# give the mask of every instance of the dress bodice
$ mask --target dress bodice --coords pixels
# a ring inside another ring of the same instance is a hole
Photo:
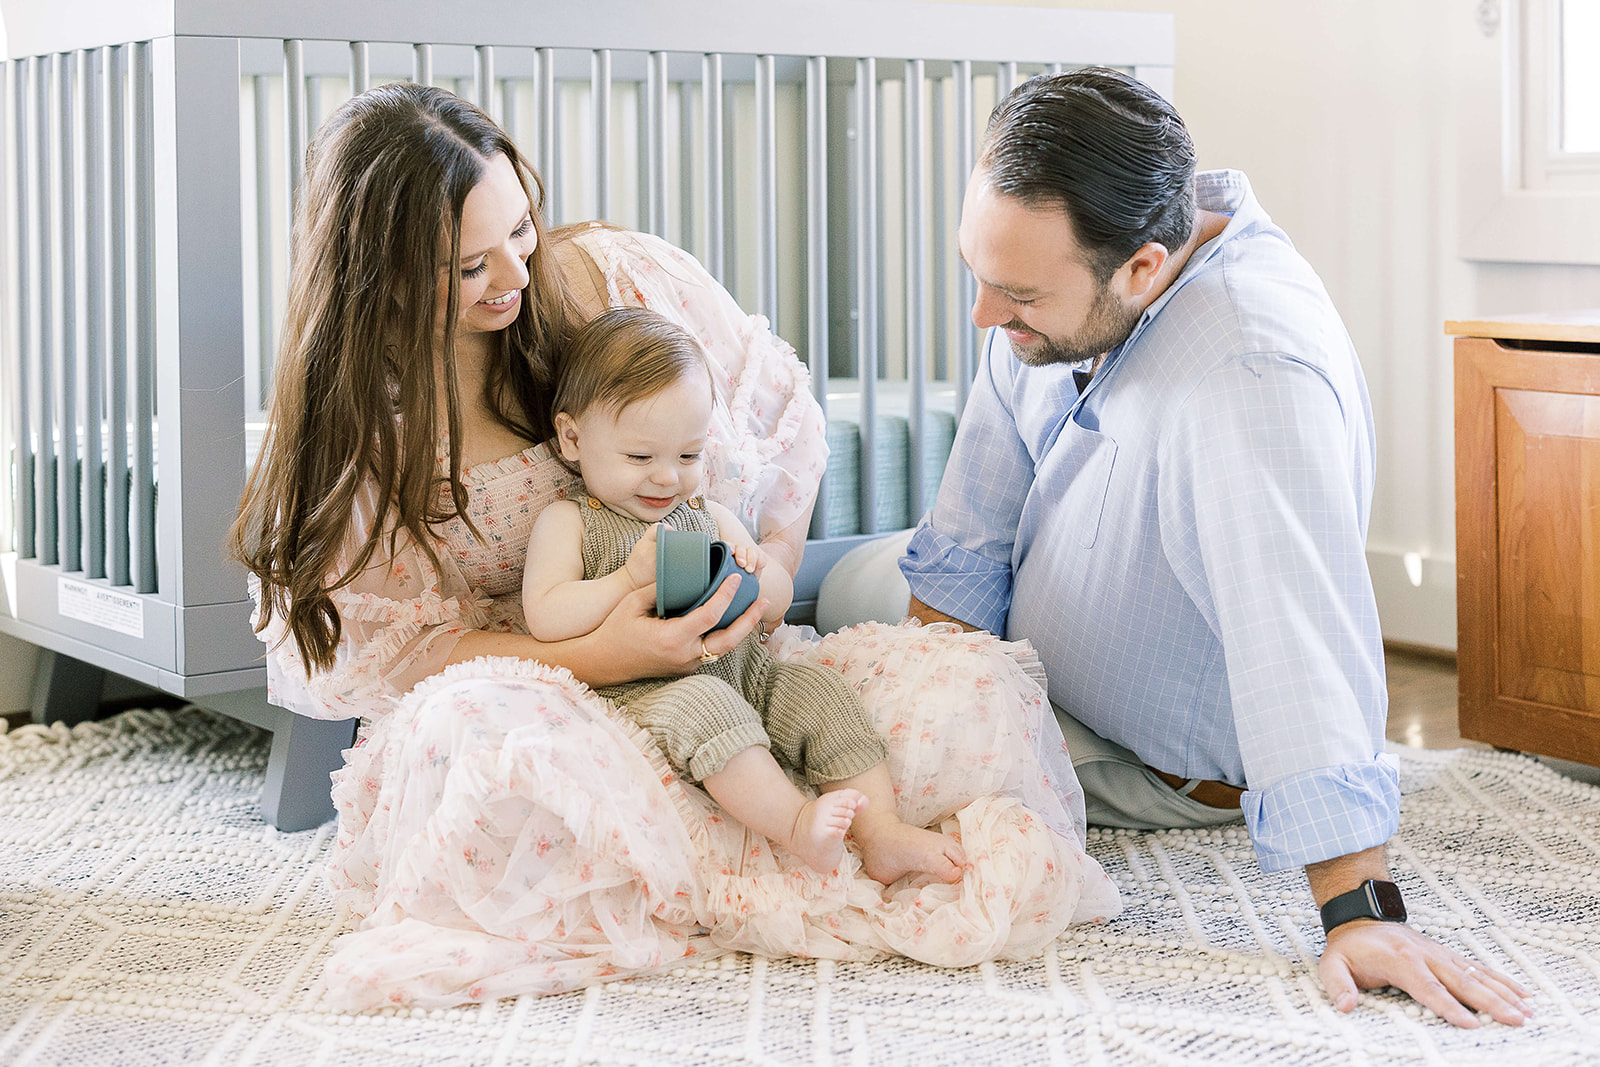
[[[462,480],[467,493],[467,511],[482,536],[477,538],[462,517],[456,515],[440,525],[440,535],[469,585],[478,592],[496,598],[520,592],[529,536],[535,519],[545,507],[574,493],[581,482],[544,443],[501,459],[479,463],[463,471]]]

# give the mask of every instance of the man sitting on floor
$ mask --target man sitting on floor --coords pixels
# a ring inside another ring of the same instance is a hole
[[[990,335],[937,502],[913,536],[901,567],[911,587],[911,613],[1032,640],[1048,669],[1051,695],[1096,825],[1143,828],[1194,827],[1244,820],[1264,871],[1304,866],[1328,936],[1319,976],[1339,1011],[1353,1009],[1358,989],[1396,985],[1458,1027],[1477,1025],[1471,1007],[1513,1026],[1529,1018],[1522,987],[1409,929],[1384,853],[1398,822],[1398,775],[1382,753],[1386,704],[1381,636],[1364,550],[1374,471],[1374,440],[1365,383],[1354,349],[1319,279],[1257,202],[1243,173],[1194,171],[1194,150],[1180,117],[1155,91],[1115,71],[1083,70],[1026,81],[995,109],[964,203],[959,247],[978,284],[972,319]]]

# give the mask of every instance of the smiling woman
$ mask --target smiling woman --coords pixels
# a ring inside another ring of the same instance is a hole
[[[463,205],[460,230],[459,289],[460,316],[457,331],[458,358],[460,346],[471,343],[471,335],[497,333],[510,325],[529,280],[527,262],[538,242],[526,192],[509,158],[499,153],[487,161],[483,178],[469,193]],[[451,287],[449,278],[442,272],[439,287],[442,317],[447,311]]]

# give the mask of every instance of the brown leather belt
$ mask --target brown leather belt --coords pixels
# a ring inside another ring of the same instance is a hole
[[[1220,781],[1210,780],[1201,780],[1185,793],[1190,798],[1206,806],[1219,809],[1236,810],[1241,808],[1242,789]],[[1183,793],[1190,780],[1148,766],[1146,767],[1163,782],[1176,791]]]

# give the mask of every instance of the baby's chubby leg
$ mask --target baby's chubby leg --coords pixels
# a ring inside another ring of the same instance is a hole
[[[945,883],[955,883],[961,880],[965,855],[958,841],[941,833],[912,826],[900,820],[896,812],[892,783],[886,762],[880,762],[861,774],[819,786],[824,798],[837,792],[852,793],[866,797],[866,807],[857,814],[849,831],[860,846],[864,872],[876,881],[888,885],[913,872],[926,873]]]
[[[702,784],[718,803],[743,824],[789,849],[810,867],[824,874],[835,871],[842,857],[844,836],[869,801],[858,789],[826,787],[829,791],[809,800],[796,788],[765,747],[750,746],[729,759],[721,769],[704,777]]]

